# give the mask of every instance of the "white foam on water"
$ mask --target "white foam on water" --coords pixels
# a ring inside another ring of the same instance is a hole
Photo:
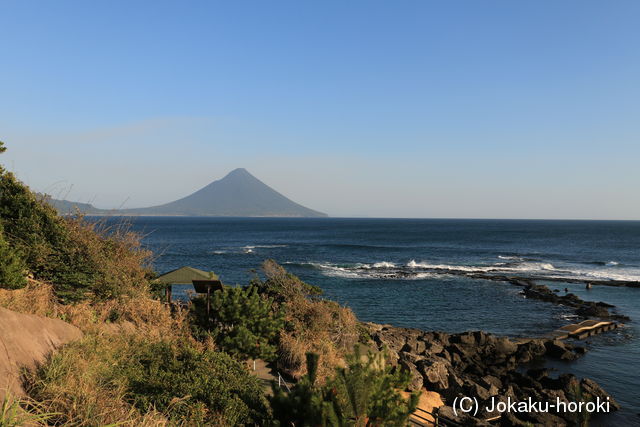
[[[478,266],[450,264],[440,264],[412,259],[404,265],[400,265],[387,261],[383,261],[367,264],[339,265],[328,262],[304,263],[299,265],[308,265],[318,269],[325,275],[335,277],[398,280],[411,280],[432,278],[450,274],[509,274],[536,279],[568,279],[593,280],[640,281],[640,269],[620,270],[587,270],[568,267],[559,268],[548,262],[525,262],[495,263],[490,265]]]
[[[518,256],[514,256],[498,255],[498,257],[499,259],[517,261],[523,261],[524,259]]]
[[[425,272],[423,273],[417,273],[414,275],[410,277],[410,279],[415,280],[426,279],[430,278],[434,278],[442,276],[441,274]]]
[[[386,268],[395,268],[396,266],[394,263],[385,261],[381,261],[383,262],[378,262],[371,265],[370,267],[375,268],[381,269]]]

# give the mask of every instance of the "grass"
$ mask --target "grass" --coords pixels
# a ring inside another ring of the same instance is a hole
[[[254,284],[279,302],[285,316],[285,327],[280,334],[278,354],[278,367],[295,378],[300,378],[307,373],[306,354],[311,352],[320,355],[317,377],[320,382],[333,373],[336,367],[344,365],[346,355],[352,352],[359,337],[357,318],[351,310],[334,302],[319,298],[320,289],[305,283],[272,260],[268,260],[262,265],[267,280]]]
[[[48,421],[58,414],[45,412],[43,405],[29,398],[17,398],[7,391],[4,396],[0,408],[0,426],[5,427],[15,427],[48,425]]]
[[[55,424],[83,426],[112,424],[125,422],[134,425],[180,424],[184,423],[192,425],[213,424],[235,425],[259,420],[268,414],[265,398],[257,378],[253,377],[242,364],[226,354],[205,349],[192,342],[181,340],[175,341],[153,340],[137,334],[115,334],[87,335],[83,340],[70,344],[50,358],[48,362],[27,378],[27,391],[49,411],[59,414],[52,419]]]

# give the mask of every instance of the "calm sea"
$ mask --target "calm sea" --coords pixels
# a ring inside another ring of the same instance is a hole
[[[154,265],[159,273],[186,265],[217,273],[226,284],[246,284],[256,273],[264,259],[273,258],[308,282],[320,286],[328,297],[352,308],[360,319],[400,326],[452,332],[479,330],[516,337],[541,335],[575,321],[570,309],[537,301],[524,300],[515,286],[499,282],[463,277],[459,273],[510,274],[538,279],[555,289],[567,288],[586,300],[603,301],[616,305],[618,311],[631,317],[633,321],[623,328],[591,339],[586,343],[591,350],[582,359],[569,364],[552,364],[555,369],[593,378],[614,396],[623,406],[622,412],[599,423],[625,425],[640,424],[640,329],[637,324],[640,314],[640,289],[599,286],[587,291],[583,285],[544,280],[570,278],[625,280],[640,280],[640,221],[434,220],[386,219],[321,219],[140,217],[131,219],[134,229],[145,233],[144,243],[158,255]]]

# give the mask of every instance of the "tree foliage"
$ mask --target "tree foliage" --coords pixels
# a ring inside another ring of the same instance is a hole
[[[0,223],[0,288],[16,289],[24,287],[26,284],[26,265],[15,249],[11,247],[4,237],[2,226]]]
[[[219,347],[228,353],[239,358],[258,358],[270,361],[274,359],[276,354],[278,335],[283,326],[283,314],[269,297],[259,294],[255,287],[251,286],[245,288],[237,287],[227,287],[212,294],[210,319],[206,319],[205,301],[201,299],[197,300],[194,307],[198,314],[200,325],[210,330]]]
[[[316,377],[319,357],[311,353],[307,354],[307,375],[288,393],[273,385],[274,396],[270,399],[275,425],[321,426],[404,426],[417,405],[418,394],[411,394],[407,400],[399,392],[407,387],[409,380],[408,374],[400,370],[393,370],[385,364],[384,355],[371,353],[363,357],[358,350],[348,358],[348,366],[336,370],[335,375],[323,385],[318,385]]]
[[[270,399],[270,404],[272,409],[275,425],[284,426],[303,426],[326,425],[327,419],[331,417],[331,401],[326,397],[323,389],[316,384],[317,378],[318,355],[314,353],[307,353],[307,369],[308,373],[297,383],[288,394],[274,384],[272,385],[273,395]]]

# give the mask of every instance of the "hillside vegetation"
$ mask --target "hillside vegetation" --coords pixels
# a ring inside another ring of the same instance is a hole
[[[399,391],[407,387],[405,374],[389,370],[377,354],[352,353],[369,340],[351,310],[320,297],[320,289],[300,280],[270,259],[263,264],[263,274],[243,287],[228,287],[213,294],[211,316],[207,316],[202,298],[195,298],[185,306],[169,305],[154,298],[154,273],[151,267],[152,254],[141,245],[140,237],[123,224],[110,228],[79,215],[63,217],[9,172],[0,166],[0,306],[14,311],[61,319],[80,328],[85,335],[54,353],[37,369],[25,372],[23,387],[29,396],[20,398],[4,394],[0,425],[64,425],[85,426],[108,425],[401,425],[415,406],[414,397],[403,399]],[[271,398],[249,367],[252,358],[268,361],[295,384],[289,393],[275,387]],[[0,153],[6,149],[0,141]]]

